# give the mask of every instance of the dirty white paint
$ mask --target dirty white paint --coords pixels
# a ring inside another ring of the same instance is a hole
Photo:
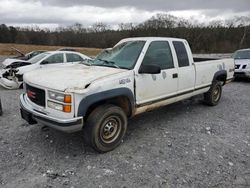
[[[79,64],[78,65],[66,66],[68,67],[63,66],[59,67],[49,68],[42,70],[42,69],[30,72],[24,75],[24,78],[27,83],[31,82],[31,84],[34,83],[40,86],[41,87],[50,88],[54,90],[64,91],[66,90],[70,91],[77,90],[84,90],[86,85],[91,83],[94,81],[117,73],[126,71],[127,70],[107,67],[94,66],[90,66]]]

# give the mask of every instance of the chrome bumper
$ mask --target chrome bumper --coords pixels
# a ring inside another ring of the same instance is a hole
[[[250,69],[236,69],[234,75],[236,77],[245,77],[250,78]]]
[[[82,130],[84,122],[83,119],[83,117],[78,117],[70,119],[61,119],[53,117],[37,111],[33,109],[31,105],[30,106],[25,96],[25,94],[21,94],[20,96],[20,100],[21,114],[22,118],[28,122],[29,124],[33,124],[40,123],[42,124],[61,131],[69,133],[76,132]]]

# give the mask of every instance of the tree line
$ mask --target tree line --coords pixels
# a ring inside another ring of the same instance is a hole
[[[119,40],[129,37],[141,37],[148,36],[184,38],[188,40],[194,53],[221,53],[232,52],[240,48],[250,48],[250,17],[237,17],[224,21],[215,20],[209,23],[200,23],[166,14],[157,14],[145,22],[137,24],[131,23],[120,23],[117,29],[113,29],[108,25],[104,23],[96,23],[89,27],[85,27],[81,24],[77,23],[71,26],[65,27],[59,27],[53,30],[49,29],[44,29],[37,27],[19,27],[7,26],[4,24],[0,24],[0,43],[7,43],[34,44],[41,45],[55,45],[77,47],[85,47],[106,48],[111,47],[116,44]]]

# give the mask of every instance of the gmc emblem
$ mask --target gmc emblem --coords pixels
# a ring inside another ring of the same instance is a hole
[[[35,99],[36,97],[36,93],[29,90],[27,90],[27,94],[29,98]]]

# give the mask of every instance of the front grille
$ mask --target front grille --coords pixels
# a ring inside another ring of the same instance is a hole
[[[41,106],[45,107],[45,91],[41,89],[37,88],[34,87],[27,84],[26,86],[26,90],[28,98],[33,102],[38,105]]]
[[[240,67],[240,65],[235,65],[235,69],[239,69]]]

